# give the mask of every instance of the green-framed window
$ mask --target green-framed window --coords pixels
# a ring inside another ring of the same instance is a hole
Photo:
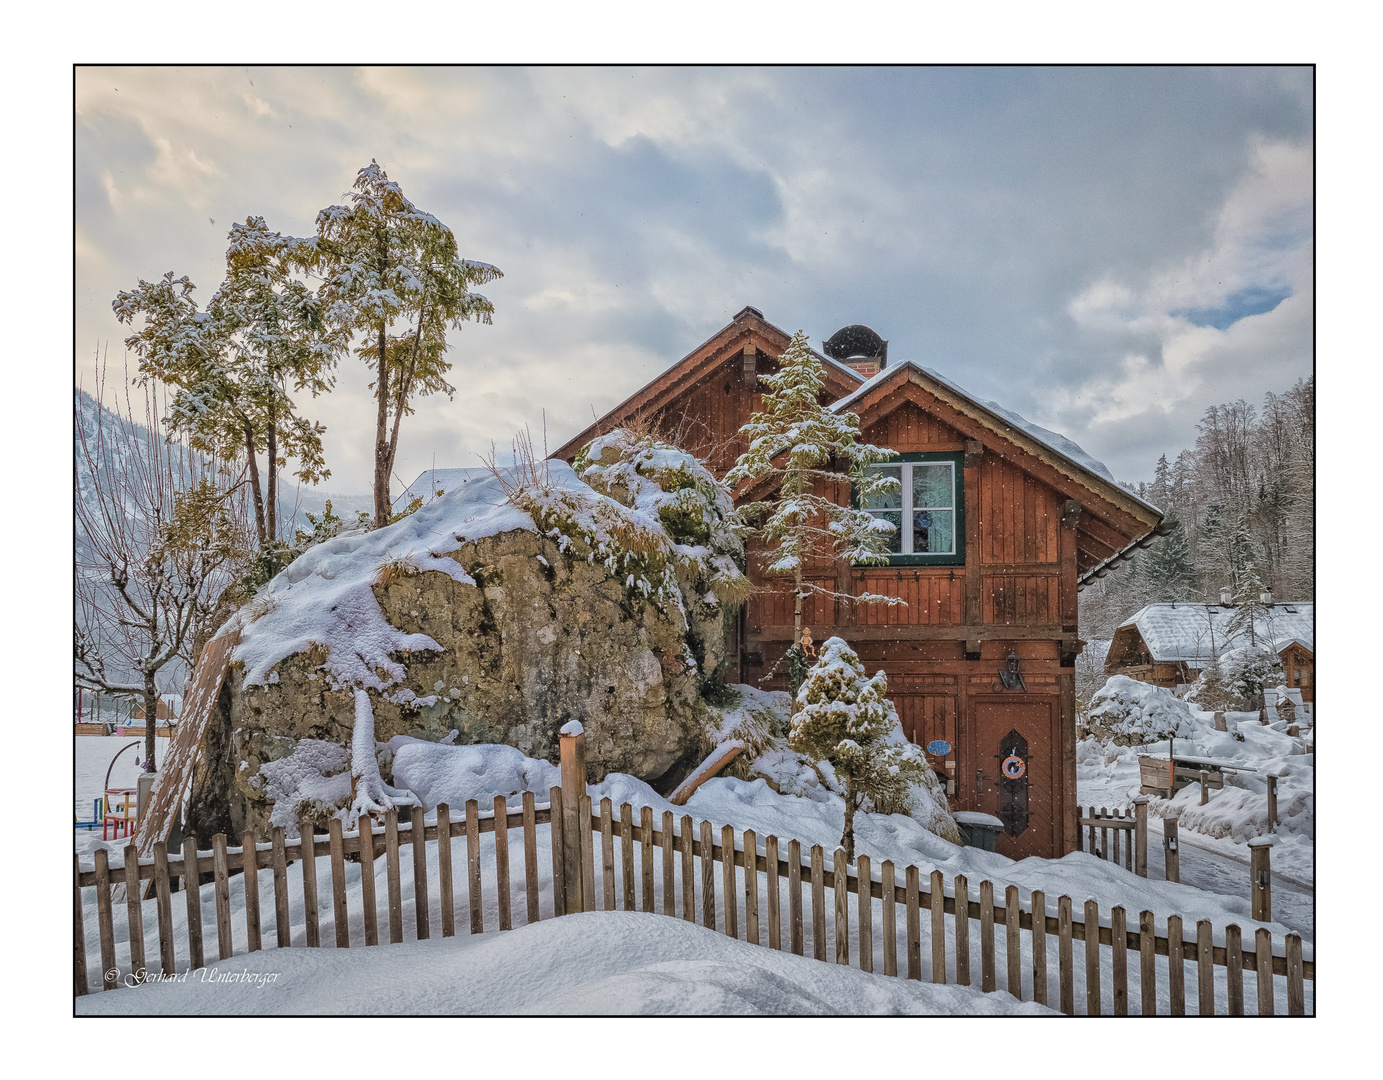
[[[901,454],[887,463],[869,467],[868,471],[890,476],[900,481],[900,490],[870,500],[863,509],[896,525],[890,540],[890,565],[964,565],[964,454],[958,453],[915,453]]]

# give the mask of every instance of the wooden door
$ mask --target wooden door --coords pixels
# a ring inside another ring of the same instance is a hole
[[[1056,858],[1060,848],[1058,830],[1060,803],[1058,757],[1059,739],[1055,698],[970,699],[974,715],[969,781],[977,810],[1000,817],[1006,824],[997,841],[997,852],[1015,858],[1034,856]]]

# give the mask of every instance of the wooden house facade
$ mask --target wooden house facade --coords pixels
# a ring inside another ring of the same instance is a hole
[[[875,511],[901,526],[889,566],[861,566],[823,556],[807,573],[836,594],[878,593],[901,598],[905,605],[864,604],[814,595],[805,602],[804,619],[817,642],[836,634],[850,643],[870,670],[884,669],[907,738],[929,750],[930,763],[950,780],[952,809],[990,812],[1006,822],[998,850],[1012,856],[1060,856],[1076,847],[1074,661],[1083,644],[1077,637],[1077,590],[1084,579],[1148,540],[1161,523],[1161,513],[1122,488],[1073,444],[991,403],[979,401],[940,376],[911,362],[822,358],[827,377],[822,403],[858,414],[864,440],[899,452],[887,466],[902,482],[901,505]],[[772,372],[791,337],[747,307],[723,330],[555,452],[568,461],[595,435],[638,419],[695,454],[722,476],[746,447],[738,429],[763,402],[759,377]],[[791,582],[765,574],[762,554],[750,545],[749,571],[759,590],[739,615],[731,681],[782,687],[781,658],[794,637]],[[846,481],[823,493],[844,504],[852,497]]]

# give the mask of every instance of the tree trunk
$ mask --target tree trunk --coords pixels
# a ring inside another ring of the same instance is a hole
[[[854,835],[853,822],[855,814],[857,798],[853,783],[847,778],[845,796],[845,812],[844,827],[841,842],[846,854],[847,863],[854,863]]]
[[[400,426],[417,364],[421,333],[426,313],[425,308],[420,314],[409,366],[406,374],[400,377],[391,435],[389,442],[387,461],[387,471],[392,476],[396,452]]]
[[[145,757],[144,770],[150,772],[155,771],[155,731],[157,724],[157,712],[158,696],[153,673],[146,672],[144,678],[144,690],[145,732],[144,743]]]
[[[800,558],[794,573],[794,642],[800,642],[802,638],[802,583],[803,573]]]
[[[278,537],[278,516],[277,467],[276,422],[271,409],[267,435],[268,474],[267,483],[267,526],[266,530],[269,541],[276,541]]]
[[[265,510],[260,486],[259,475],[253,431],[247,420],[243,425],[247,447],[248,467],[250,475],[252,498],[255,515],[257,536],[261,549],[266,541],[266,531]]]
[[[378,405],[375,456],[374,489],[374,527],[378,529],[387,525],[391,514],[389,494],[390,486],[390,467],[388,457],[388,429],[389,377],[385,328],[381,324],[378,334],[378,374],[376,392]]]

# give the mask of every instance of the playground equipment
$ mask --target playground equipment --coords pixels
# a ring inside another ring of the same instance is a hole
[[[103,799],[97,801],[99,805],[103,841],[107,839],[133,836],[137,825],[137,807],[132,802],[137,796],[138,787],[110,787],[110,779],[115,763],[126,752],[139,746],[138,742],[133,742],[120,749],[112,759],[105,777]]]
[[[95,828],[102,826],[102,813],[103,799],[98,798],[93,800],[92,817],[90,821],[83,821],[77,818],[75,811],[74,814],[74,828],[79,829],[85,828],[89,831]]]

